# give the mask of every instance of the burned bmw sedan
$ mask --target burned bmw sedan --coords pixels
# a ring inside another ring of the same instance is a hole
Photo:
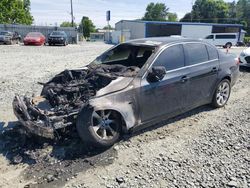
[[[42,83],[43,89],[40,96],[31,98],[16,96],[13,102],[14,113],[22,124],[27,134],[36,135],[43,137],[52,139],[60,135],[62,131],[68,128],[76,127],[79,135],[83,141],[101,147],[107,147],[113,145],[119,138],[122,133],[141,127],[151,125],[163,120],[177,115],[202,105],[211,103],[216,107],[221,107],[225,106],[230,96],[231,88],[234,84],[239,72],[239,66],[237,61],[231,55],[220,52],[214,46],[198,40],[185,39],[172,37],[165,37],[163,38],[151,38],[134,40],[116,46],[107,51],[87,66],[81,69],[71,70],[66,70],[56,76],[46,83]]]

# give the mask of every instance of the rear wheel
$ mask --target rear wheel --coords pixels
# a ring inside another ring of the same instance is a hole
[[[225,48],[231,48],[232,47],[232,43],[231,42],[227,42],[229,43],[226,43]]]
[[[109,147],[116,143],[119,140],[121,131],[121,119],[120,115],[116,112],[111,110],[102,110],[96,111],[92,109],[86,109],[81,112],[77,120],[77,130],[79,135],[83,141],[91,144],[98,147]]]
[[[216,90],[214,94],[212,105],[217,108],[219,108],[224,107],[227,103],[229,99],[231,92],[231,86],[229,80],[225,79],[226,80],[222,80],[219,85],[218,85]]]

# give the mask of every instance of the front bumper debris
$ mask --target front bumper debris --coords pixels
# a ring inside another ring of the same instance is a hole
[[[78,112],[77,112],[62,116],[58,116],[46,110],[42,110],[37,107],[36,105],[43,103],[47,103],[46,99],[44,99],[41,97],[38,99],[41,101],[36,101],[37,102],[39,103],[35,104],[35,102],[38,98],[30,100],[30,99],[26,97],[22,98],[18,96],[15,96],[13,103],[13,109],[16,116],[23,126],[27,134],[31,135],[35,135],[46,138],[50,139],[54,139],[56,134],[56,130],[64,128],[72,124],[72,122],[70,123],[65,123],[67,118],[71,116],[75,116]]]

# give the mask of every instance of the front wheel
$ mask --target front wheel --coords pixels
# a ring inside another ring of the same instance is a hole
[[[116,112],[111,110],[102,110],[96,111],[92,109],[86,109],[81,112],[77,120],[77,130],[80,137],[83,141],[84,142],[91,144],[98,147],[110,147],[116,143],[119,140],[121,132],[121,119],[120,115]]]
[[[218,85],[216,90],[214,94],[212,105],[217,108],[219,108],[224,107],[227,103],[229,99],[231,92],[231,85],[229,81],[230,80],[224,79],[226,80],[222,80],[219,85]]]

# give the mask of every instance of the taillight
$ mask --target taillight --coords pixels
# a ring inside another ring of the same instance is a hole
[[[236,65],[240,65],[240,58],[238,57],[239,58],[235,58],[236,62]]]

